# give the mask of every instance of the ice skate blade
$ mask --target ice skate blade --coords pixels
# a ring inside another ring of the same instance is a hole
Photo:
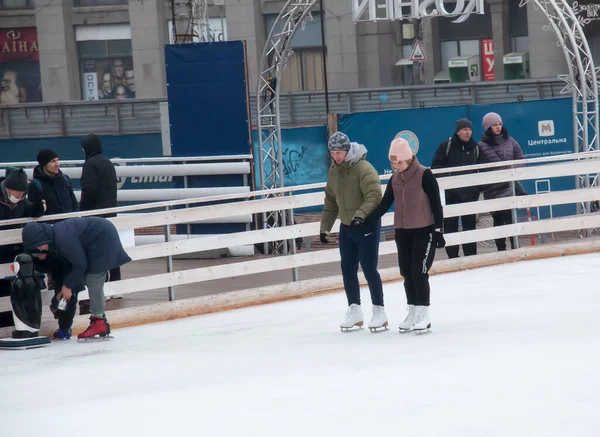
[[[430,324],[427,328],[423,329],[415,329],[414,331],[416,335],[423,335],[431,332],[431,326]]]
[[[97,336],[85,338],[77,338],[78,342],[92,342],[107,341],[114,338],[110,335],[105,335],[107,336]]]
[[[340,327],[342,333],[343,332],[348,332],[359,331],[363,329],[363,322],[360,322],[351,327]]]
[[[413,328],[406,329],[400,328],[399,327],[399,332],[400,334],[404,334],[409,333],[413,331]]]
[[[381,326],[375,327],[369,327],[371,333],[383,332],[388,330],[388,321]]]

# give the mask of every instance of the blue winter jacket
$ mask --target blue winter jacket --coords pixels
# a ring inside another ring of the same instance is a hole
[[[51,249],[57,252],[71,263],[73,269],[65,276],[64,285],[72,289],[83,283],[85,274],[92,273],[101,273],[128,263],[132,260],[123,249],[117,230],[109,220],[99,217],[70,218],[53,225],[42,223],[29,223],[23,228],[22,235],[25,251],[31,251],[45,244],[49,244]]]

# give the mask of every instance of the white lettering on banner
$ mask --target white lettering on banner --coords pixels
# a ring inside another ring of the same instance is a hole
[[[94,100],[98,100],[98,92],[97,73],[93,72],[83,72],[84,89],[85,93],[84,99],[89,101]]]
[[[591,4],[581,5],[578,1],[574,1],[572,5],[572,9],[580,24],[584,26],[588,24],[593,21],[600,19],[600,4]]]
[[[131,183],[134,184],[155,183],[159,183],[172,182],[173,178],[172,176],[135,176],[129,178]],[[121,190],[127,181],[128,177],[119,177],[117,183],[117,188]],[[121,162],[114,165],[119,165],[126,166],[126,162]],[[120,159],[118,156],[113,159]]]
[[[415,19],[438,16],[449,17],[458,17],[452,22],[457,23],[461,23],[467,20],[472,13],[480,14],[484,14],[484,0],[467,0],[456,0],[451,2],[456,4],[453,10],[447,11],[444,0],[411,0],[407,1],[397,0],[353,0],[353,21],[387,21],[392,20]]]

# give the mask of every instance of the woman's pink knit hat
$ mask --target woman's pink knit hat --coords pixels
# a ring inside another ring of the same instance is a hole
[[[406,161],[413,158],[413,153],[407,141],[401,138],[397,138],[392,141],[389,151],[389,161],[394,162]]]

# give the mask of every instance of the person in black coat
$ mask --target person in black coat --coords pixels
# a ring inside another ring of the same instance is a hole
[[[467,119],[458,119],[454,135],[441,143],[436,151],[431,165],[431,169],[451,168],[477,164],[479,152],[478,145],[472,138],[472,123]],[[447,205],[478,201],[480,193],[479,185],[446,190],[445,197]],[[459,216],[444,218],[444,234],[458,232]],[[462,229],[467,231],[476,229],[476,215],[462,215]],[[462,244],[464,256],[477,255],[477,243],[472,243]],[[446,251],[449,258],[459,258],[459,246],[446,246]],[[439,176],[457,175],[477,172],[473,171],[458,171],[445,173]]]
[[[28,182],[27,175],[23,169],[12,167],[6,168],[6,177],[0,179],[0,220],[7,220],[24,218],[29,217],[39,217],[44,213],[45,205],[44,201],[33,203],[26,198],[25,194],[28,190]],[[8,245],[0,246],[0,264],[12,263],[17,255],[23,251],[23,246],[19,244],[12,244]],[[0,297],[10,296],[11,288],[10,281],[5,279],[0,279]],[[0,313],[0,327],[8,326],[12,326],[13,322],[12,312]],[[2,226],[3,230],[19,228],[22,225]]]
[[[73,290],[77,290],[83,283],[87,287],[90,296],[91,310],[90,325],[87,330],[80,334],[77,338],[89,338],[97,335],[104,336],[110,334],[110,328],[105,316],[104,285],[108,270],[124,265],[132,260],[123,249],[118,232],[113,224],[105,218],[97,217],[85,217],[65,220],[53,225],[42,223],[28,223],[23,229],[22,234],[25,250],[30,252],[41,260],[45,260],[51,252],[64,258],[71,264],[71,268],[63,279],[63,286],[57,298],[69,301],[73,294]]]
[[[85,161],[82,168],[81,185],[81,195],[80,210],[85,211],[108,208],[112,208],[117,206],[117,180],[116,171],[112,162],[102,154],[101,138],[93,133],[83,138],[81,142],[83,150],[85,154]],[[105,217],[113,217],[116,215],[105,215]]]
[[[34,168],[33,176],[34,180],[29,184],[28,196],[29,200],[35,203],[41,202],[41,198],[45,200],[47,206],[46,215],[68,213],[78,211],[78,203],[73,190],[70,178],[61,171],[58,156],[52,149],[45,149],[38,152],[37,159],[39,165]]]
[[[112,208],[117,206],[117,179],[115,167],[111,161],[103,155],[101,139],[98,135],[90,134],[81,139],[82,148],[85,154],[85,161],[82,169],[81,184],[81,193],[80,210],[85,211],[108,208]],[[119,267],[109,270],[109,281],[117,281],[121,279],[121,272]],[[80,314],[89,314],[89,301],[80,301]],[[106,218],[116,217],[116,214],[103,214],[99,216]],[[113,296],[117,299],[121,296]]]

